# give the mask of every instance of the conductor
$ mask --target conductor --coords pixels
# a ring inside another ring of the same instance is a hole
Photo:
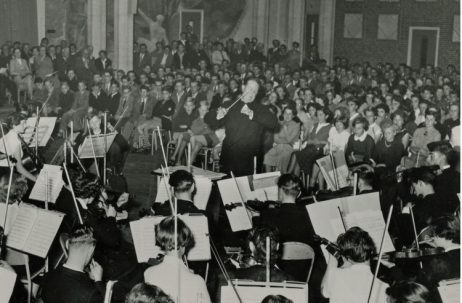
[[[274,129],[278,127],[278,122],[276,116],[271,113],[267,106],[260,103],[260,100],[255,100],[260,85],[254,80],[248,80],[242,95],[241,100],[236,103],[214,110],[207,113],[204,118],[205,123],[212,125],[216,125],[220,128],[225,126],[226,137],[224,140],[220,160],[220,168],[221,172],[228,174],[232,171],[236,177],[253,174],[253,158],[258,155],[261,144],[262,133],[265,128]]]

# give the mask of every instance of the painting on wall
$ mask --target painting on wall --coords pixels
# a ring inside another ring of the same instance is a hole
[[[138,12],[135,16],[134,21],[134,39],[139,43],[144,43],[148,46],[148,50],[152,51],[158,41],[169,44],[169,41],[179,39],[179,33],[185,29],[180,29],[180,12],[185,9],[188,10],[203,10],[204,18],[203,31],[203,35],[211,40],[224,39],[230,37],[235,29],[239,24],[243,16],[246,0],[233,0],[232,4],[227,0],[138,0]],[[189,22],[183,22],[184,27]]]

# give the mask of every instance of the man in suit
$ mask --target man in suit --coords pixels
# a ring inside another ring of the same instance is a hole
[[[63,49],[60,56],[57,56],[55,63],[55,71],[58,71],[58,80],[59,78],[61,82],[65,80],[67,71],[71,68],[71,63],[69,58],[70,54],[69,50],[70,49],[67,48]]]
[[[192,45],[199,42],[198,36],[197,35],[193,33],[193,28],[188,24],[187,26],[186,24],[186,29],[187,41]]]
[[[133,108],[134,102],[134,98],[131,92],[131,88],[128,86],[123,86],[121,90],[122,92],[119,102],[119,105],[115,115],[114,116],[114,126],[119,133],[121,133],[124,138],[128,141],[131,131],[127,136],[127,132],[122,133],[121,130],[126,123],[129,119]]]
[[[184,46],[187,53],[191,48],[191,44],[188,40],[187,37],[187,33],[185,32],[181,32],[180,36],[180,40],[178,40],[178,45],[180,45],[180,44]]]
[[[44,116],[56,116],[54,110],[58,107],[59,103],[59,97],[60,89],[55,87],[53,82],[50,77],[48,79],[44,81],[44,83],[46,94],[46,98],[43,109]]]
[[[99,59],[98,57],[95,61],[95,66],[97,70],[101,73],[103,73],[105,70],[112,69],[112,61],[108,58],[107,57],[107,53],[105,50],[101,50],[99,53]]]
[[[57,108],[55,110],[56,116],[60,117],[61,116],[69,111],[73,105],[75,98],[75,94],[74,92],[70,90],[69,85],[67,82],[62,82],[61,85],[61,91],[59,95],[59,104]],[[60,137],[64,135],[64,132],[67,128],[67,124],[64,124],[69,122],[69,120],[65,120],[61,119],[60,123],[60,127],[58,135]]]
[[[187,94],[185,90],[185,85],[183,80],[177,80],[175,83],[175,92],[173,93],[171,98],[175,104],[175,112],[173,116],[173,117],[177,117],[176,116],[180,110],[184,107],[184,103],[187,97]]]
[[[255,100],[260,85],[254,80],[249,80],[244,90],[242,101],[237,103],[231,109],[222,108],[208,112],[204,118],[205,123],[209,125],[225,126],[226,136],[223,142],[222,152],[220,160],[220,165],[221,171],[228,174],[232,171],[237,176],[251,175],[253,172],[253,158],[258,155],[261,147],[260,140],[264,128],[276,129],[278,125],[278,121],[275,115],[270,112],[267,106],[261,104],[260,100]]]
[[[232,98],[232,100],[237,100],[238,97],[241,93],[240,89],[239,91],[239,86],[237,80],[233,78],[232,77],[229,81],[229,93],[231,94]]]
[[[161,42],[157,42],[156,45],[156,49],[151,52],[151,65],[154,66],[158,56],[162,56],[163,54],[163,46]]]
[[[207,95],[205,92],[201,91],[200,90],[200,83],[198,82],[199,81],[193,80],[190,85],[190,90],[188,94],[188,96],[191,96],[195,104],[195,108],[199,108],[199,106],[201,101],[206,101],[207,99]]]
[[[145,86],[141,86],[140,91],[140,96],[136,97],[134,100],[132,111],[131,111],[129,120],[125,123],[124,128],[123,135],[125,139],[130,138],[131,134],[135,127],[143,123],[152,117],[152,113],[154,105],[153,98],[149,94],[149,87]],[[134,145],[138,146],[139,134],[136,130],[134,133]]]
[[[83,48],[80,56],[76,55],[76,57],[74,61],[73,62],[73,67],[76,73],[78,78],[81,80],[85,80],[88,85],[92,84],[93,79],[93,75],[96,71],[96,69],[92,60],[90,60],[89,55],[89,51],[87,48]]]
[[[107,108],[107,106],[109,102],[109,98],[107,94],[103,91],[101,89],[101,84],[97,83],[93,83],[92,88],[92,93],[90,94],[89,101],[89,107],[90,107],[97,112],[104,112]]]
[[[140,51],[141,52],[134,54],[134,61],[133,66],[135,70],[138,74],[142,72],[143,68],[147,65],[151,65],[151,57],[149,53],[147,52],[147,48],[146,44],[142,43],[141,45],[140,43]]]
[[[78,91],[74,95],[74,101],[72,106],[70,110],[63,114],[61,121],[62,130],[64,131],[71,120],[73,121],[73,127],[74,131],[80,131],[83,127],[81,121],[83,117],[87,114],[89,105],[89,99],[90,93],[87,89],[86,83],[81,79],[78,83]]]
[[[292,73],[290,72],[285,72],[284,77],[284,85],[289,93],[289,99],[293,100],[295,92],[297,89],[293,83],[292,78]]]
[[[105,70],[103,74],[102,89],[107,95],[109,95],[113,92],[111,90],[111,85],[116,82],[113,78],[113,74],[111,71],[107,70]]]
[[[247,55],[244,49],[242,44],[238,42],[236,47],[234,51],[231,51],[230,55],[229,55],[231,63],[232,66],[235,67],[237,63],[242,63],[247,61]]]
[[[273,55],[279,50],[280,42],[280,41],[276,39],[272,41],[272,43],[273,47],[268,50],[268,61],[270,62],[274,62],[274,60]]]
[[[453,149],[449,142],[443,141],[433,142],[427,145],[430,152],[428,162],[429,160],[430,165],[439,165],[441,172],[436,178],[436,182],[435,191],[437,195],[444,196],[453,195],[460,193],[460,172],[456,171],[454,168],[459,160],[457,154]]]
[[[163,55],[158,55],[155,62],[154,66],[154,70],[158,70],[161,66],[163,68],[170,67],[170,69],[173,65],[173,54],[172,56],[170,45],[169,47],[168,45],[163,48]]]
[[[108,112],[109,117],[113,117],[116,113],[119,107],[121,96],[119,92],[120,87],[119,83],[115,82],[114,81],[111,85],[111,89],[109,95],[108,105],[106,107],[109,113]]]
[[[206,54],[203,50],[200,50],[200,48],[199,43],[194,43],[193,46],[192,50],[186,53],[185,63],[187,67],[194,67],[199,68],[199,64],[201,60],[206,60],[207,63],[209,60]]]
[[[44,302],[72,302],[76,303],[97,302],[103,302],[105,294],[105,285],[102,280],[103,270],[101,266],[92,260],[97,241],[93,235],[93,230],[90,226],[76,225],[71,229],[69,240],[69,256],[64,264],[46,274],[43,281],[42,296]],[[90,273],[94,280],[90,279],[84,269],[88,268]]]

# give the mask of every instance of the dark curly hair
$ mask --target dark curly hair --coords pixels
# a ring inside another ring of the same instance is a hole
[[[352,227],[345,233],[338,236],[337,243],[341,251],[341,254],[347,259],[357,263],[362,263],[370,260],[371,256],[375,249],[373,241],[369,234],[365,231],[358,227]]]
[[[271,241],[270,248],[270,262],[273,266],[280,257],[280,254],[278,250],[278,245],[280,241],[280,237],[279,232],[277,228],[270,225],[264,224],[260,224],[251,230],[248,237],[248,241],[253,243],[255,247],[255,251],[253,255],[255,261],[262,264],[266,264],[266,238],[269,237]]]
[[[447,240],[451,240],[453,243],[460,244],[460,221],[459,217],[452,214],[445,213],[441,215],[430,218],[429,225],[432,230],[433,235]]]
[[[73,180],[73,188],[76,198],[80,198],[84,199],[91,198],[95,198],[101,194],[102,186],[103,186],[100,178],[94,174],[90,173],[85,173],[77,176],[75,180]]]

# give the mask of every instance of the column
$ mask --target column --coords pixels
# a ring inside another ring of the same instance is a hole
[[[88,44],[93,46],[94,50],[92,56],[97,57],[100,50],[106,50],[106,0],[89,0],[87,6],[88,4],[88,16],[87,20],[88,28]]]
[[[258,5],[256,9],[256,19],[257,25],[254,31],[255,36],[257,37],[259,41],[265,45],[265,50],[266,50],[270,47],[268,44],[268,35],[269,13],[269,1],[267,0],[257,0],[255,1],[259,4]]]
[[[46,24],[45,19],[46,21],[45,8],[45,4],[46,6],[45,0],[37,0],[37,18],[38,38],[38,44],[40,44],[40,40],[46,36]]]
[[[114,11],[114,49],[115,51],[113,63],[115,69],[121,69],[127,72],[133,68],[133,39],[134,23],[133,19],[136,12],[137,2],[136,0],[115,0]]]
[[[301,54],[304,54],[304,42],[305,20],[305,0],[291,0],[289,6],[289,12],[288,19],[289,29],[287,45],[288,49],[292,49],[292,42],[297,41],[300,45],[300,49]]]
[[[325,59],[328,65],[332,65],[333,61],[334,36],[335,26],[335,10],[336,0],[322,0],[320,6],[319,25],[319,29],[318,50],[320,54],[320,58]]]

